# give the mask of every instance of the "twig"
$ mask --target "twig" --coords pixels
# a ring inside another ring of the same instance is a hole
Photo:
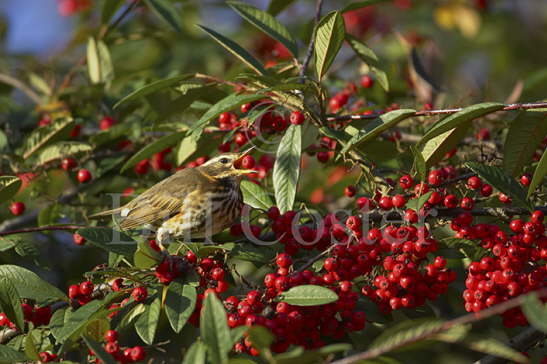
[[[516,297],[496,305],[490,307],[476,313],[471,313],[452,320],[447,321],[440,325],[424,331],[419,335],[406,338],[389,345],[385,345],[362,352],[331,363],[332,364],[351,364],[362,360],[374,358],[387,353],[393,350],[428,338],[457,326],[468,324],[502,313],[512,308],[522,305],[528,294]],[[543,297],[547,296],[547,287],[529,294],[535,294],[539,297]]]
[[[521,352],[529,350],[532,347],[546,338],[546,334],[532,327],[528,328],[510,340],[509,346],[516,350]],[[490,355],[488,355],[481,359],[474,364],[503,364],[508,361],[505,359]]]
[[[504,111],[523,110],[543,108],[547,108],[547,102],[539,102],[535,103],[524,103],[508,104],[504,107],[497,111]],[[329,116],[325,119],[331,122],[338,121],[361,120],[374,119],[381,115],[381,113],[372,113],[374,114],[360,115],[351,115]],[[416,111],[413,115],[408,116],[410,117],[423,116],[430,116],[446,114],[451,114],[456,113],[463,110],[465,108],[453,108],[449,109],[427,110]]]
[[[0,236],[6,236],[16,234],[25,233],[29,233],[47,231],[72,231],[87,227],[82,225],[45,225],[47,226],[42,226],[26,228],[8,231],[0,232]]]
[[[318,24],[320,20],[321,16],[321,12],[323,0],[317,0],[315,11],[315,22],[314,27],[308,48],[306,54],[306,55],[299,73],[300,82],[304,82],[305,73],[310,62],[312,57],[315,44],[315,36]]]
[[[37,104],[41,104],[42,101],[39,95],[33,90],[22,82],[11,76],[6,74],[0,73],[0,81],[13,87],[20,90],[22,92],[33,101]]]

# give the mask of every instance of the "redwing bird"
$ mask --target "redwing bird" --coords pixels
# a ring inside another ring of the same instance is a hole
[[[120,214],[122,218],[120,225],[121,229],[131,229],[147,225],[156,228],[156,240],[160,245],[170,238],[184,237],[201,238],[211,236],[231,226],[240,216],[243,205],[243,200],[240,188],[240,183],[244,174],[256,172],[248,169],[240,169],[236,167],[244,156],[248,154],[253,148],[241,153],[228,153],[220,155],[195,168],[187,168],[179,171],[156,184],[122,207],[94,214],[91,218],[115,214]]]

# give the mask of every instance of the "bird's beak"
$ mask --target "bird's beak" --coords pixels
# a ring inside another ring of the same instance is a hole
[[[255,149],[255,146],[253,146],[240,153],[238,157],[234,162],[233,165],[236,166],[240,165],[242,159]],[[251,169],[243,169],[235,168],[236,171],[240,174],[256,173],[256,171]]]

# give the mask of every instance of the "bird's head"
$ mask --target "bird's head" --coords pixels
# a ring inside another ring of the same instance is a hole
[[[237,153],[224,153],[209,160],[198,168],[207,175],[218,179],[232,177],[241,177],[245,174],[257,172],[251,169],[244,169],[238,168],[243,157],[249,154],[255,147],[251,147],[243,152]]]

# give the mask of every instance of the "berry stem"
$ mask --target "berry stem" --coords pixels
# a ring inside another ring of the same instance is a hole
[[[312,57],[315,44],[315,37],[317,26],[320,20],[321,16],[321,12],[323,0],[317,0],[315,11],[315,23],[308,48],[303,62],[299,74],[300,82],[304,82],[305,74]]]
[[[8,231],[0,232],[0,236],[5,236],[22,233],[28,233],[46,231],[52,231],[56,230],[61,231],[72,231],[87,227],[89,226],[77,225],[46,225],[48,226],[43,226],[26,228]]]

